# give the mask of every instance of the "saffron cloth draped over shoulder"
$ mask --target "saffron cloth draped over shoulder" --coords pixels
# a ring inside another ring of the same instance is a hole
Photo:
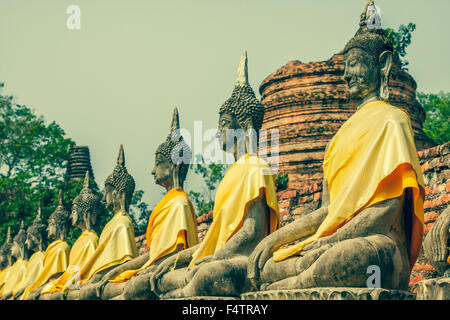
[[[43,270],[44,252],[40,251],[36,251],[30,258],[27,263],[25,273],[21,281],[16,284],[13,290],[13,297],[19,291],[24,288],[28,287],[35,283],[42,271]]]
[[[100,236],[98,246],[89,260],[83,267],[80,273],[81,283],[83,283],[91,278],[95,274],[112,266],[121,264],[138,256],[138,250],[136,246],[134,235],[134,227],[131,219],[128,214],[119,211],[114,216],[105,226]]]
[[[12,292],[17,283],[21,282],[25,274],[27,263],[28,261],[24,259],[18,259],[11,267],[7,278],[0,290],[0,297],[2,297]]]
[[[72,247],[70,252],[69,259],[69,265],[66,270],[52,285],[42,290],[40,294],[50,293],[58,291],[65,291],[71,285],[75,285],[76,280],[79,275],[80,271],[93,255],[98,245],[98,238],[97,234],[93,231],[89,230],[85,230],[78,238]]]
[[[149,260],[140,269],[126,271],[121,273],[110,282],[119,283],[129,280],[136,273],[147,268],[157,260],[174,252],[179,245],[185,249],[193,246],[198,243],[197,230],[197,223],[194,209],[188,195],[181,189],[174,188],[168,191],[152,212],[150,216],[146,233],[146,239],[150,252]]]
[[[26,299],[29,293],[43,285],[55,274],[64,272],[68,265],[68,261],[70,250],[69,245],[64,241],[60,240],[56,240],[49,245],[46,250],[44,254],[43,261],[43,268],[40,274],[35,282],[31,286],[27,287],[22,297],[22,300]]]
[[[213,213],[213,221],[204,239],[194,254],[190,266],[194,266],[196,262],[204,257],[215,254],[241,227],[251,202],[264,194],[270,212],[267,217],[268,221],[268,233],[272,233],[279,228],[279,211],[276,193],[275,181],[270,167],[264,160],[254,155],[245,154],[229,168],[227,172],[217,188]]]
[[[279,250],[274,253],[274,261],[280,261],[299,252],[308,244],[319,238],[333,234],[337,230],[365,208],[385,200],[401,196],[409,188],[413,195],[405,199],[411,203],[404,203],[404,214],[412,220],[409,258],[411,267],[417,258],[422,243],[424,214],[423,204],[424,198],[424,182],[414,142],[410,119],[406,111],[391,105],[383,101],[374,101],[364,105],[345,122],[333,138],[330,143],[324,159],[323,168],[330,195],[330,203],[327,216],[314,235],[293,246]],[[411,212],[406,212],[409,207]]]

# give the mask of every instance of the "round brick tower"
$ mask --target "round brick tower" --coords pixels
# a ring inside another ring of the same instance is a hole
[[[94,177],[90,159],[90,154],[88,146],[75,146],[69,149],[69,155],[66,174],[67,174],[69,180],[77,179],[79,180],[83,180],[87,171],[89,171],[90,176],[93,180]]]
[[[326,145],[340,127],[356,110],[356,103],[349,100],[349,94],[347,85],[343,77],[344,67],[342,54],[336,54],[327,61],[304,63],[297,61],[290,62],[266,78],[260,85],[261,100],[266,109],[262,129],[279,129],[279,171],[289,175],[288,189],[300,189],[321,183],[323,175],[322,170],[322,164]],[[422,124],[425,119],[425,111],[415,98],[416,83],[412,76],[394,64],[391,69],[389,86],[390,90],[389,102],[393,105],[406,109],[411,117],[417,150],[422,150],[436,145],[422,132]],[[263,155],[270,150],[271,134],[267,136],[268,148],[261,150]]]

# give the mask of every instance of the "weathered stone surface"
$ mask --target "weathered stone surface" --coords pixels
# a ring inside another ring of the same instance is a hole
[[[406,291],[391,290],[383,289],[353,288],[333,288],[325,287],[323,288],[316,288],[292,290],[275,290],[251,292],[245,293],[241,295],[241,300],[415,300],[415,295]]]
[[[440,278],[432,279],[421,281],[417,283],[417,300],[450,300],[450,277]]]

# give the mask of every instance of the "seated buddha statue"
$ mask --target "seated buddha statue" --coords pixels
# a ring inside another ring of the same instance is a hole
[[[35,282],[26,289],[22,298],[23,299],[34,300],[39,296],[40,292],[46,285],[51,286],[58,277],[66,270],[68,263],[70,248],[66,241],[69,225],[69,212],[64,208],[63,201],[62,190],[60,190],[58,197],[58,205],[54,212],[49,216],[47,230],[48,238],[53,241],[50,243],[44,253],[43,260],[43,268]]]
[[[27,229],[27,235],[25,243],[27,249],[31,255],[26,266],[25,274],[20,282],[15,285],[15,295],[10,298],[19,299],[27,298],[24,295],[24,291],[35,283],[39,277],[43,269],[44,252],[47,236],[47,226],[43,221],[41,215],[41,209],[39,205],[37,214],[32,224]]]
[[[7,230],[7,234],[5,240],[5,241],[0,248],[0,283],[0,290],[2,290],[2,288],[7,280],[13,260],[12,261],[11,250],[13,240],[11,237],[11,227],[9,226]]]
[[[249,284],[246,279],[248,257],[255,247],[265,236],[278,228],[279,222],[279,214],[274,177],[268,164],[257,156],[256,142],[255,138],[261,127],[265,108],[256,97],[248,81],[247,64],[247,55],[244,51],[238,70],[237,79],[231,97],[224,102],[219,111],[219,127],[217,135],[224,151],[232,154],[236,160],[226,173],[217,189],[213,211],[213,221],[204,239],[199,245],[183,250],[160,263],[150,280],[152,291],[161,299],[180,298],[198,296],[237,296],[247,288]]]
[[[102,299],[111,299],[138,300],[150,299],[154,297],[150,289],[150,278],[157,266],[163,261],[181,250],[197,245],[198,241],[197,234],[197,224],[195,212],[189,197],[183,190],[184,183],[188,170],[191,157],[191,150],[183,140],[182,136],[178,134],[179,130],[179,120],[178,111],[175,107],[170,132],[165,142],[159,145],[155,153],[155,163],[152,172],[155,182],[166,189],[166,193],[153,210],[149,219],[146,234],[146,240],[149,251],[137,258],[121,265],[105,276],[99,289],[103,290]],[[176,153],[181,154],[183,161],[179,163],[171,156]]]
[[[114,212],[113,218],[106,224],[101,233],[98,244],[96,249],[90,258],[83,266],[80,271],[80,280],[81,286],[79,290],[73,290],[68,292],[67,299],[77,299],[81,300],[100,299],[96,290],[98,283],[102,279],[104,275],[117,266],[135,258],[138,256],[138,251],[135,241],[134,227],[131,218],[128,213],[130,203],[135,187],[135,182],[132,176],[128,172],[125,166],[125,158],[122,144],[121,144],[117,163],[112,174],[105,179],[104,200],[106,203],[106,207]]]
[[[348,85],[350,96],[359,103],[356,112],[345,122],[327,145],[323,165],[324,178],[323,183],[322,207],[281,228],[261,241],[249,258],[248,277],[258,289],[265,290],[300,289],[316,287],[368,287],[368,266],[379,266],[380,288],[403,290],[408,288],[410,272],[421,247],[423,232],[423,215],[424,183],[416,151],[410,119],[406,111],[386,102],[389,96],[388,80],[392,61],[393,49],[385,30],[367,27],[365,17],[368,1],[361,17],[359,30],[344,48],[344,78]]]
[[[11,267],[9,271],[10,272],[4,284],[0,290],[0,297],[4,300],[9,298],[15,295],[16,287],[22,280],[25,274],[27,264],[28,260],[28,251],[26,250],[25,243],[27,235],[25,230],[24,221],[22,220],[19,232],[17,234],[14,238],[11,246],[11,250],[10,254],[15,261],[15,262]]]
[[[73,200],[70,218],[73,225],[81,230],[81,234],[74,243],[70,251],[68,267],[62,275],[53,283],[42,290],[39,299],[46,300],[64,300],[64,294],[70,289],[79,288],[79,281],[80,271],[89,260],[97,248],[98,242],[98,237],[96,233],[93,229],[99,212],[101,207],[100,198],[90,189],[89,184],[90,179],[89,172],[86,172],[83,187],[79,194]]]

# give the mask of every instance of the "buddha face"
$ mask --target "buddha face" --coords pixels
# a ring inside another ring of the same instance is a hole
[[[11,247],[11,255],[14,257],[18,258],[20,255],[21,249],[19,244],[15,241],[14,241]]]
[[[357,99],[362,99],[371,94],[379,92],[380,80],[380,69],[374,58],[365,51],[359,48],[351,48],[344,56],[344,66],[345,64],[344,78],[348,85],[351,97]]]
[[[34,234],[30,232],[27,233],[27,238],[25,243],[27,247],[27,249],[31,251],[35,251],[38,247],[40,242],[40,240],[37,235]]]
[[[48,238],[52,239],[56,239],[58,237],[57,230],[58,232],[58,227],[56,222],[55,219],[49,219],[47,228]]]
[[[219,142],[222,146],[222,149],[226,152],[234,152],[238,138],[236,135],[236,133],[243,130],[239,124],[236,117],[229,113],[224,112],[220,115],[219,120],[218,131],[216,136],[219,140]]]
[[[172,185],[173,178],[173,174],[172,165],[170,161],[160,153],[157,153],[155,157],[155,162],[154,167],[151,172],[151,173],[154,177],[155,183],[165,187]]]
[[[82,222],[82,217],[81,208],[75,203],[73,203],[72,208],[72,210],[70,216],[71,221],[73,226],[77,227],[81,227],[80,226]]]
[[[117,190],[113,186],[109,184],[105,184],[104,196],[102,200],[106,203],[105,204],[106,208],[110,210],[114,210],[115,207],[118,207],[119,200],[118,197],[119,195]]]

